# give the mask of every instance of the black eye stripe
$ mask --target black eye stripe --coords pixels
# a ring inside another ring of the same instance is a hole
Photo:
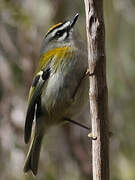
[[[55,36],[59,36],[59,37],[63,35],[64,33],[65,32],[66,32],[65,28],[64,30],[58,30],[55,35]]]
[[[62,27],[65,23],[66,23],[68,22],[66,20],[65,22],[57,26],[48,32],[45,37],[46,37],[55,30]]]

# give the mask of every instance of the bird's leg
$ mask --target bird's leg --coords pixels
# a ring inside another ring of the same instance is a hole
[[[79,83],[78,84],[78,85],[75,90],[72,97],[73,100],[80,86],[82,81],[87,75],[92,76],[94,75],[94,71],[93,73],[90,73],[90,72],[89,68],[88,68],[84,75],[81,79]]]
[[[88,130],[90,130],[90,128],[80,123],[75,121],[68,118],[64,118],[65,120],[76,125]]]
[[[82,78],[81,77],[80,81],[77,86],[73,94],[72,99],[74,99],[78,90],[79,90],[79,88],[81,85],[82,81],[87,75],[91,76],[95,73],[90,74],[90,70],[88,68],[87,70],[84,74]]]
[[[81,127],[87,130],[88,130],[92,129],[80,123],[75,121],[68,118],[64,118],[65,120],[76,125]],[[98,137],[93,137],[92,134],[92,132],[88,134],[88,137],[92,139],[92,140],[96,140],[97,138]]]

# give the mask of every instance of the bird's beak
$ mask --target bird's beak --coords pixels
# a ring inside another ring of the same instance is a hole
[[[74,17],[70,24],[70,28],[73,28],[79,16],[78,12]]]

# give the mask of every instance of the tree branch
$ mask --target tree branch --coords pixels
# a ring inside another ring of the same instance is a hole
[[[85,4],[86,16],[86,25],[88,44],[88,58],[89,68],[90,74],[94,74],[90,77],[90,87],[89,91],[90,105],[90,110],[92,125],[92,133],[94,137],[97,137],[97,139],[92,141],[92,156],[93,176],[93,180],[109,180],[109,131],[108,108],[108,93],[106,79],[106,67],[105,44],[105,31],[103,15],[103,0],[84,0]]]

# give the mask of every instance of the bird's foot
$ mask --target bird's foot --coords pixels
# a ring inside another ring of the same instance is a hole
[[[90,69],[88,68],[86,72],[86,75],[93,76],[94,75],[94,71],[93,73],[90,73]]]
[[[92,139],[92,140],[96,140],[98,138],[94,136],[93,135],[91,131],[88,135],[88,137]]]

